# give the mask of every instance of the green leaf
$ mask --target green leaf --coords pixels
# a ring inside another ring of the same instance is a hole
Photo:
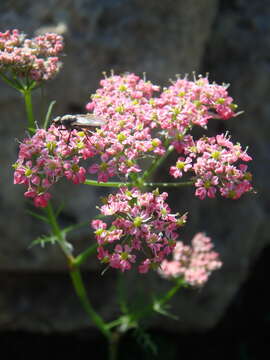
[[[51,101],[48,108],[45,118],[43,126],[44,129],[47,129],[49,121],[50,121],[51,116],[53,108],[56,103],[56,101]]]
[[[17,84],[18,83],[14,81],[4,74],[0,72],[0,76],[5,83],[6,83],[17,90],[22,91],[22,87]]]
[[[89,225],[89,221],[84,221],[86,222],[81,222],[81,223],[69,226],[62,230],[65,234],[80,228],[86,225]]]
[[[46,216],[41,215],[37,213],[33,212],[29,210],[26,210],[26,214],[27,213],[32,216],[44,222],[49,223],[49,221]]]
[[[29,127],[26,129],[28,130],[30,134],[34,134],[36,132],[37,128]]]
[[[65,205],[63,201],[57,209],[56,208],[55,215],[56,218],[59,216],[63,209]]]
[[[151,338],[150,334],[145,331],[142,327],[138,326],[134,331],[134,335],[138,343],[145,351],[149,351],[154,355],[156,356],[158,352],[157,346],[156,345]]]
[[[164,305],[162,306],[158,300],[153,302],[153,310],[158,313],[162,315],[170,318],[174,320],[178,320],[179,319],[178,316],[175,315],[169,312],[168,311],[169,305]]]
[[[52,235],[48,236],[42,236],[31,242],[31,245],[30,243],[29,248],[31,248],[36,245],[40,245],[43,249],[47,243],[49,243],[53,245],[58,241],[58,238],[56,236]]]
[[[37,82],[32,80],[28,86],[28,90],[32,90],[36,88]]]

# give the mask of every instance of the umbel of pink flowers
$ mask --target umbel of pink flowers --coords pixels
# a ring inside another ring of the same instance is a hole
[[[89,132],[59,128],[52,124],[48,130],[38,128],[32,137],[27,137],[21,142],[18,159],[14,165],[14,184],[23,184],[26,188],[25,197],[32,199],[36,207],[46,207],[51,196],[50,188],[63,177],[77,184],[86,182],[86,174],[96,175],[98,182],[106,182],[113,177],[120,177],[121,183],[140,178],[146,160],[150,166],[154,159],[168,155],[173,149],[179,154],[176,163],[168,168],[168,174],[174,179],[187,179],[195,185],[195,195],[202,200],[207,197],[214,198],[218,193],[225,198],[237,199],[252,189],[251,175],[247,170],[247,163],[251,158],[240,144],[233,144],[227,134],[195,139],[191,134],[193,127],[198,126],[206,129],[209,119],[220,119],[227,120],[236,116],[236,106],[227,91],[228,86],[209,83],[207,76],[190,81],[187,77],[177,80],[167,88],[162,88],[133,74],[113,75],[101,80],[99,88],[86,106],[87,111],[103,118],[103,124],[96,130]],[[110,221],[93,220],[92,224],[98,245],[98,257],[102,263],[122,271],[130,270],[133,264],[140,261],[138,269],[140,273],[145,273],[152,269],[158,270],[161,275],[167,278],[179,277],[191,285],[200,286],[206,282],[211,272],[222,265],[213,249],[211,239],[200,233],[195,236],[191,246],[187,246],[178,240],[178,231],[186,221],[186,215],[173,214],[166,201],[168,193],[159,193],[158,189],[151,192],[143,192],[135,186],[128,188],[122,186],[116,194],[109,195],[99,210],[104,217],[110,217]],[[32,90],[41,83],[50,79],[56,75],[61,65],[58,56],[63,49],[63,40],[61,36],[50,33],[29,39],[17,30],[0,32],[0,75],[6,82],[23,92]],[[83,160],[89,159],[93,162],[89,164]],[[166,258],[172,253],[172,261]]]
[[[25,196],[33,199],[36,206],[46,206],[51,196],[49,192],[51,186],[64,177],[76,184],[85,182],[87,174],[96,174],[98,182],[106,182],[113,177],[118,177],[125,181],[133,175],[142,173],[146,158],[150,161],[165,154],[171,146],[179,155],[176,164],[168,168],[168,172],[174,179],[183,178],[193,181],[195,188],[195,195],[202,199],[206,197],[214,198],[218,192],[223,197],[237,199],[252,189],[251,177],[246,164],[252,159],[239,144],[233,144],[227,134],[221,134],[209,138],[205,136],[199,139],[194,139],[191,132],[194,126],[206,127],[209,120],[217,118],[227,120],[236,116],[236,107],[227,91],[227,86],[208,83],[208,79],[200,77],[191,81],[186,78],[178,80],[169,87],[160,91],[160,87],[131,74],[121,76],[113,75],[100,81],[101,88],[97,90],[85,108],[104,119],[104,124],[98,129],[87,134],[83,131],[59,129],[52,124],[48,130],[37,129],[35,135],[24,139],[20,145],[19,157],[15,165],[14,183],[26,185]],[[83,165],[81,160],[91,159],[92,165]]]
[[[205,129],[210,118],[227,120],[236,116],[236,108],[224,85],[210,84],[207,78],[200,77],[191,81],[186,78],[177,80],[170,87],[163,89],[133,74],[108,76],[100,82],[101,88],[97,90],[86,107],[88,111],[104,119],[102,126],[88,133],[76,130],[67,130],[51,125],[48,130],[38,129],[34,136],[24,139],[20,146],[19,156],[15,165],[14,182],[26,186],[25,196],[34,200],[35,206],[46,206],[51,196],[49,191],[52,185],[64,177],[76,184],[85,182],[87,174],[97,175],[97,182],[106,182],[114,176],[126,181],[143,172],[143,166],[148,158],[150,163],[155,158],[161,157],[173,148],[179,154],[176,163],[168,168],[168,172],[174,179],[187,179],[193,182],[196,195],[202,200],[207,197],[214,198],[218,193],[225,198],[237,199],[252,189],[251,177],[246,164],[252,159],[239,144],[233,144],[227,134],[220,134],[210,138],[205,136],[196,140],[191,134],[193,127],[199,126]],[[193,286],[201,286],[206,282],[211,272],[221,266],[218,254],[211,250],[213,246],[209,238],[202,234],[197,235],[192,242],[192,246],[186,246],[178,240],[178,230],[186,222],[186,215],[172,214],[166,200],[168,193],[150,192],[143,192],[134,186],[130,189],[123,187],[115,194],[110,194],[99,211],[105,216],[110,218],[112,222],[97,220],[92,222],[98,246],[98,257],[103,264],[124,271],[130,270],[135,263],[140,262],[138,267],[139,273],[145,273],[152,269],[158,270],[166,278],[180,277]],[[80,160],[89,160],[93,163],[86,165]],[[173,257],[172,262],[166,259],[171,253]]]
[[[100,208],[101,214],[113,218],[110,227],[106,223],[100,220],[96,220],[92,221],[92,226],[95,230],[95,234],[98,245],[98,258],[104,263],[123,271],[131,269],[131,263],[135,263],[136,259],[135,252],[140,252],[144,258],[139,267],[139,272],[146,273],[150,268],[156,269],[163,259],[172,252],[174,248],[179,235],[177,230],[186,223],[186,215],[172,214],[168,205],[165,201],[168,195],[167,193],[159,194],[158,190],[144,193],[135,188],[130,190],[126,188],[122,188],[114,195],[109,195],[104,205]]]
[[[61,64],[57,55],[63,51],[63,40],[62,36],[52,33],[47,33],[36,37],[32,39],[28,39],[25,34],[16,29],[13,30],[8,30],[5,32],[0,32],[0,72],[7,74],[13,78],[22,78],[39,82],[48,80],[55,76],[59,70]]]
[[[219,259],[219,254],[213,250],[213,245],[210,238],[203,233],[197,233],[192,240],[191,245],[186,245],[181,241],[177,241],[172,253],[172,260],[170,261],[164,259],[161,263],[158,271],[162,277],[170,279],[182,277],[186,283],[192,286],[201,286],[206,283],[211,273],[222,266],[222,263]]]
[[[137,189],[122,188],[114,195],[110,195],[100,209],[101,214],[112,218],[110,226],[102,220],[92,220],[92,226],[95,230],[95,234],[98,245],[98,257],[101,262],[122,271],[130,270],[133,264],[137,262],[137,256],[141,259],[138,269],[139,273],[147,273],[150,269],[157,270],[164,278],[182,278],[188,284],[195,286],[202,286],[208,279],[211,272],[222,266],[217,253],[213,251],[213,245],[210,238],[199,232],[193,239],[191,247],[178,240],[179,234],[178,230],[186,223],[186,215],[172,214],[170,208],[166,202],[167,193],[159,193],[157,189],[152,192],[143,193]],[[172,253],[174,259],[169,262],[166,258]]]

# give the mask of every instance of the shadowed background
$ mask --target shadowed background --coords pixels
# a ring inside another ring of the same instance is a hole
[[[247,325],[243,322],[264,300],[263,293],[269,255],[269,208],[268,176],[269,172],[270,62],[270,5],[269,1],[170,0],[99,0],[58,1],[2,0],[0,4],[0,31],[16,27],[30,36],[50,30],[62,34],[65,40],[65,53],[62,70],[56,79],[47,84],[43,92],[43,101],[39,90],[34,95],[36,115],[43,111],[50,100],[57,100],[54,116],[69,113],[82,113],[91,93],[95,91],[104,71],[146,73],[147,79],[164,86],[177,74],[210,72],[210,81],[231,83],[229,91],[244,114],[227,122],[213,121],[209,123],[209,134],[229,131],[234,142],[238,141],[244,146],[249,145],[249,153],[254,159],[251,169],[254,174],[254,185],[258,194],[249,194],[237,201],[222,199],[200,201],[193,196],[194,189],[181,189],[172,193],[170,206],[181,213],[189,211],[189,219],[182,237],[188,241],[197,231],[206,231],[212,238],[224,262],[223,268],[214,274],[202,291],[184,291],[174,298],[172,312],[179,315],[180,321],[176,322],[162,317],[152,320],[153,329],[169,332],[176,342],[188,333],[203,332],[200,339],[221,326],[226,340],[238,326],[232,321],[240,316],[242,334]],[[26,124],[22,98],[13,90],[0,82],[0,112],[1,159],[0,220],[1,237],[0,248],[0,332],[60,333],[80,332],[89,328],[89,323],[72,290],[66,271],[65,259],[56,247],[27,249],[30,242],[47,231],[45,226],[27,215],[28,206],[23,197],[23,187],[13,185],[13,173],[10,165],[16,161],[19,140],[25,136],[24,128]],[[64,226],[91,219],[95,214],[95,206],[104,191],[62,182],[54,188],[55,199],[66,204],[60,220]],[[91,258],[85,266],[85,277],[88,281],[91,298],[105,318],[111,319],[117,311],[115,300],[115,271],[108,271],[102,278],[99,263]],[[91,242],[90,229],[86,227],[77,232],[71,240],[81,250]],[[167,289],[166,282],[151,274],[142,278],[147,288]],[[243,334],[236,350],[249,360],[249,343]],[[264,315],[257,311],[253,319],[264,318],[257,326],[269,325],[269,314]],[[132,272],[127,278],[136,293],[136,280]],[[244,299],[256,298],[256,305],[250,308]],[[242,286],[249,276],[253,276],[248,285]],[[244,303],[248,312],[242,315]],[[222,325],[226,316],[231,318]]]

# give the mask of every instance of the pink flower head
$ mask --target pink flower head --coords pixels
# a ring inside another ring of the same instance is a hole
[[[203,233],[197,233],[192,240],[191,246],[185,245],[180,241],[177,242],[172,254],[172,261],[163,260],[158,271],[161,276],[168,279],[180,277],[184,279],[186,283],[192,286],[200,287],[204,285],[213,271],[219,269],[222,265],[218,253],[213,251],[213,245],[210,238]]]
[[[30,39],[26,38],[25,34],[21,33],[17,30],[9,30],[4,33],[0,32],[0,71],[11,77],[16,77],[23,78],[38,82],[49,80],[55,76],[59,70],[61,65],[58,56],[63,51],[63,37],[57,34],[50,33]]]
[[[32,138],[27,138],[21,143],[17,162],[13,165],[15,169],[14,176],[14,184],[24,184],[27,188],[25,196],[33,199],[36,206],[45,206],[46,202],[50,196],[48,192],[51,186],[65,176],[69,180],[76,184],[83,183],[85,180],[86,169],[78,164],[81,158],[85,157],[84,149],[87,145],[87,138],[84,134],[83,138],[78,131],[74,130],[70,133],[65,130],[61,130],[52,125],[48,130],[38,129]],[[89,150],[91,156],[94,153]]]
[[[248,169],[247,165],[243,163],[253,159],[244,151],[243,151],[240,144],[233,144],[230,140],[226,133],[209,138],[205,137],[200,139],[191,147],[184,150],[193,161],[192,169],[188,169],[194,172],[195,185],[196,189],[195,195],[199,197],[202,201],[205,197],[214,198],[218,190],[222,196],[237,199],[245,193],[252,190],[251,179],[251,174],[246,170]],[[171,170],[171,174],[175,177],[179,176],[179,170],[172,166]]]
[[[100,248],[106,249],[106,254],[109,258],[108,264],[112,267],[121,269],[122,271],[129,270],[137,257],[135,254],[139,252],[144,258],[139,266],[139,272],[144,273],[150,269],[156,269],[165,256],[171,253],[175,245],[178,235],[177,230],[186,222],[176,214],[172,214],[165,200],[168,194],[164,193],[161,194],[156,190],[150,193],[143,193],[136,188],[130,189],[122,188],[114,195],[109,195],[105,204],[100,208],[101,214],[113,216],[111,226],[105,227],[103,222],[99,223],[96,221],[91,225],[96,229],[95,234]]]
[[[215,118],[227,119],[236,116],[235,111],[236,107],[227,91],[227,86],[211,84],[207,78],[200,77],[191,81],[186,78],[178,80],[161,92],[159,87],[133,74],[112,75],[100,81],[100,86],[87,105],[87,110],[103,120],[99,128],[84,131],[61,129],[52,125],[48,130],[38,129],[33,137],[24,140],[20,145],[19,159],[15,164],[14,183],[27,186],[27,194],[34,194],[33,199],[47,193],[52,185],[64,177],[76,184],[85,182],[87,173],[96,176],[98,182],[107,182],[113,177],[119,177],[123,183],[129,179],[134,183],[144,179],[141,175],[144,167],[155,163],[158,157],[166,156],[173,149],[177,150],[178,156],[176,164],[170,167],[169,172],[173,178],[190,177],[196,188],[195,193],[200,199],[213,198],[219,193],[225,197],[236,199],[252,189],[251,177],[246,164],[251,158],[240,144],[233,144],[227,134],[222,134],[208,138],[204,136],[196,141],[190,133],[194,126],[206,127],[209,120]],[[29,40],[18,31],[0,33],[0,71],[6,69],[4,60],[5,54],[15,54],[20,58],[22,54],[27,68],[20,67],[19,73],[24,77],[26,69],[29,76],[36,81],[48,79],[58,66],[57,54],[63,49],[61,37],[54,34],[47,34]],[[146,195],[141,194],[137,200],[146,203],[147,210],[141,211],[140,204],[132,209],[131,216],[136,217],[136,211],[144,225],[149,213],[148,203],[153,204],[151,197],[157,199],[151,192]],[[163,229],[163,221],[169,221],[175,217],[164,203],[158,212],[155,227]],[[128,203],[114,201],[103,207],[103,213],[115,215],[121,206],[125,209]],[[154,237],[149,236],[152,240],[152,251],[165,255],[167,251],[160,240],[153,241]],[[142,232],[141,228],[129,225],[129,218],[120,219],[133,230],[130,236]],[[176,235],[167,229],[173,229],[173,221],[165,231],[170,234],[170,240],[175,239]],[[9,70],[16,71],[11,60],[8,66]],[[134,241],[139,249],[141,240],[137,237]],[[82,161],[90,158],[94,160],[91,164]]]

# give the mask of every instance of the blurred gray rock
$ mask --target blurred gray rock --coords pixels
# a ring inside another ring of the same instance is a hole
[[[164,317],[156,321],[156,326],[178,330],[204,329],[211,327],[220,319],[233,296],[247,276],[251,265],[269,241],[267,230],[269,217],[269,198],[267,172],[270,151],[268,138],[270,109],[269,104],[269,46],[270,30],[268,21],[270,14],[270,5],[268,1],[244,1],[224,2],[217,13],[217,0],[163,1],[158,0],[142,1],[138,0],[64,1],[49,0],[45,2],[25,0],[9,1],[2,0],[0,4],[0,32],[10,28],[17,28],[30,35],[47,31],[56,31],[64,35],[66,44],[63,70],[45,89],[46,102],[56,99],[55,115],[73,112],[83,112],[90,95],[98,86],[102,71],[147,73],[147,78],[164,85],[178,73],[184,74],[194,71],[209,71],[211,80],[231,83],[231,93],[245,114],[229,122],[217,122],[210,124],[209,129],[211,133],[231,131],[233,140],[250,146],[249,152],[254,158],[253,168],[258,195],[247,195],[238,201],[220,200],[196,200],[191,189],[174,192],[171,198],[176,200],[170,205],[181,212],[189,211],[189,220],[183,235],[188,241],[197,231],[206,231],[213,239],[224,263],[222,270],[216,272],[202,291],[185,291],[174,299],[173,312],[182,319],[178,322],[165,321]],[[0,298],[0,330],[61,331],[77,330],[88,326],[88,321],[80,307],[68,281],[65,260],[59,250],[52,246],[27,249],[31,241],[48,230],[45,226],[29,216],[25,211],[30,208],[23,198],[23,188],[13,185],[13,172],[10,165],[16,161],[19,140],[24,137],[25,116],[21,98],[1,82],[0,89],[1,121],[0,125],[1,151],[0,229],[2,236],[0,247],[0,276],[2,284]],[[54,192],[56,200],[65,202],[65,209],[60,218],[63,225],[89,220],[95,213],[95,205],[104,191],[65,183],[56,186]],[[100,276],[100,269],[96,260],[86,263],[85,275],[91,296],[104,316],[111,319],[116,311],[115,299],[114,272]],[[74,244],[82,250],[91,242],[89,228],[85,227],[74,235]],[[150,288],[166,289],[168,284],[153,274],[140,280]],[[35,95],[36,115],[45,108],[38,91]],[[128,274],[127,278],[136,288],[133,274]],[[109,303],[102,300],[111,298]]]

